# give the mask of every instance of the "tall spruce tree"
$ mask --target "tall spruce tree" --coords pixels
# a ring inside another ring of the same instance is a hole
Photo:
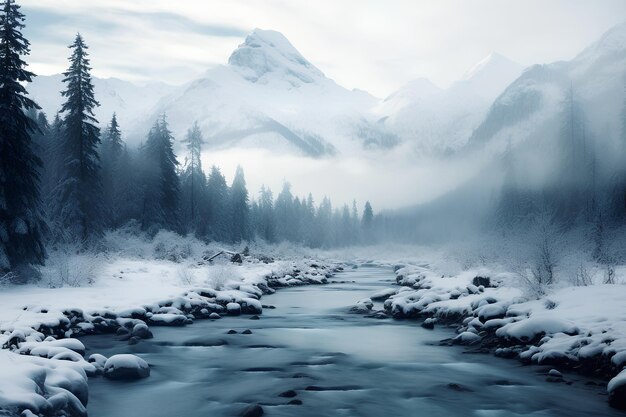
[[[372,207],[369,201],[366,201],[363,212],[362,219],[362,226],[364,241],[366,243],[371,243],[373,236],[373,230],[374,216]]]
[[[42,158],[44,167],[41,185],[41,191],[44,207],[43,207],[47,217],[50,218],[54,205],[54,192],[59,179],[62,165],[61,154],[61,145],[63,128],[61,119],[59,113],[57,113],[47,132],[45,139],[45,152]]]
[[[276,223],[275,219],[273,197],[271,189],[262,186],[258,203],[259,214],[257,220],[257,232],[261,238],[269,242],[274,242],[276,239]]]
[[[186,166],[182,174],[182,191],[183,197],[182,202],[185,225],[191,230],[195,231],[198,236],[204,235],[206,231],[205,228],[206,223],[203,215],[206,208],[206,177],[202,169],[201,158],[202,147],[204,141],[197,121],[188,132],[184,142],[187,146],[189,153]]]
[[[120,159],[124,151],[124,144],[121,137],[121,133],[115,112],[110,123],[103,135],[100,151],[100,156],[102,167],[102,192],[103,206],[106,216],[108,225],[114,226],[116,222],[115,219],[118,212],[116,205],[117,201],[116,194],[118,193],[120,182],[126,180],[119,177],[119,167]]]
[[[155,123],[149,134],[143,151],[146,164],[146,171],[144,177],[144,196],[142,226],[144,230],[150,230],[154,232],[161,228],[166,228],[176,231],[180,230],[179,215],[179,197],[180,187],[177,172],[178,162],[173,150],[173,137],[169,129],[165,116]]]
[[[22,35],[24,17],[14,0],[4,0],[1,4],[0,21],[0,273],[5,273],[11,270],[17,273],[20,280],[28,279],[27,268],[21,268],[30,264],[42,264],[45,257],[45,252],[42,237],[43,224],[39,204],[39,180],[38,171],[42,164],[32,148],[31,136],[36,130],[36,123],[26,115],[24,111],[38,108],[37,104],[28,98],[24,83],[31,82],[34,74],[25,69],[26,64],[21,57],[29,54],[29,42]]]
[[[209,232],[209,236],[214,240],[221,241],[227,239],[229,230],[228,201],[229,192],[225,177],[221,172],[217,166],[212,166],[207,183],[207,197],[208,201],[207,208],[207,212]]]
[[[231,241],[236,242],[250,239],[249,208],[249,201],[243,169],[238,165],[230,190],[229,197],[229,211],[231,231]]]
[[[66,88],[61,94],[67,99],[60,110],[64,117],[61,150],[63,159],[59,184],[57,188],[56,210],[57,224],[60,231],[69,232],[69,236],[64,236],[73,240],[80,239],[84,242],[98,237],[102,232],[101,207],[101,170],[98,149],[100,143],[98,123],[94,116],[94,109],[99,105],[94,96],[94,89],[90,73],[91,69],[87,51],[88,47],[79,33],[69,48],[72,52],[69,59],[70,63],[69,69],[64,73]]]

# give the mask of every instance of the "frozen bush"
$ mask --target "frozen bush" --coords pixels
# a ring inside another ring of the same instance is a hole
[[[81,252],[78,245],[66,245],[50,253],[45,266],[41,268],[42,281],[47,287],[54,288],[66,286],[76,287],[93,284],[95,282],[97,275],[103,264],[104,259],[104,255],[88,252]]]
[[[208,271],[208,275],[207,282],[209,285],[217,290],[222,290],[225,286],[228,281],[233,280],[240,280],[241,276],[235,266],[227,264],[217,264],[210,267]]]
[[[195,278],[193,272],[191,271],[189,266],[185,265],[180,267],[177,272],[178,277],[182,285],[192,285],[194,282]]]
[[[593,283],[592,277],[584,263],[581,263],[578,267],[576,271],[574,282],[575,286],[585,286],[592,285]]]
[[[181,236],[173,232],[162,230],[156,234],[153,240],[153,254],[155,259],[161,259],[176,262],[180,262],[185,259],[188,259],[192,254],[192,245],[190,241],[192,238]]]

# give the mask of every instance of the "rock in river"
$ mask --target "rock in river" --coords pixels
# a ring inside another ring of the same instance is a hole
[[[124,380],[130,380],[144,378],[150,376],[150,369],[148,363],[138,356],[130,354],[119,354],[110,357],[106,362],[104,366],[104,376],[111,379]]]
[[[263,409],[260,405],[256,404],[252,405],[250,405],[243,410],[240,415],[243,417],[259,417],[263,415],[264,413]]]

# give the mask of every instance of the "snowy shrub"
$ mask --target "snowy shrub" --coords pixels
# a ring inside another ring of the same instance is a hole
[[[168,260],[174,262],[180,262],[191,257],[200,251],[193,249],[201,249],[204,245],[204,244],[192,236],[182,236],[170,231],[161,230],[157,233],[152,242],[153,248],[153,255],[155,259],[159,259]]]
[[[186,285],[188,286],[193,284],[195,279],[194,275],[190,269],[189,266],[183,266],[178,269],[177,274],[181,284]]]
[[[615,275],[615,263],[610,261],[606,263],[606,268],[604,280],[603,282],[606,284],[616,284]]]
[[[45,266],[41,268],[42,280],[43,284],[51,288],[56,288],[66,286],[76,287],[93,284],[99,271],[103,267],[104,255],[87,252],[81,252],[76,245],[68,245],[50,253]]]
[[[222,290],[225,286],[228,281],[233,280],[241,280],[241,276],[236,267],[232,265],[228,264],[217,264],[210,267],[208,271],[208,275],[207,282],[210,286],[217,290]]]
[[[583,262],[578,267],[575,274],[574,285],[579,286],[586,286],[593,284],[592,276]]]
[[[152,240],[141,230],[139,223],[134,220],[115,230],[106,232],[101,243],[104,251],[111,253],[116,253],[120,255],[125,256],[145,258],[147,253],[152,250],[151,243]]]

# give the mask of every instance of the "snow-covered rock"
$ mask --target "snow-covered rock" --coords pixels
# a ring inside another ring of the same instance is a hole
[[[469,331],[464,331],[466,332],[463,332],[458,335],[453,339],[455,343],[466,345],[471,345],[479,343],[481,341],[481,337],[474,333]]]
[[[17,354],[6,350],[0,350],[0,410],[15,410],[18,416],[23,411],[27,415],[61,415],[86,416],[87,392],[87,375],[79,365],[73,362],[61,360],[55,360]]]
[[[619,374],[610,380],[607,386],[607,390],[609,395],[609,401],[610,405],[616,408],[622,409],[626,409],[626,370],[622,370]]]
[[[124,380],[128,380],[144,378],[150,376],[150,368],[147,362],[138,356],[130,354],[120,354],[109,357],[104,366],[104,376],[111,379]]]
[[[363,314],[368,314],[372,309],[374,305],[374,304],[370,298],[365,298],[356,302],[355,305],[350,308],[350,312],[352,313]]]
[[[241,305],[237,303],[233,302],[231,302],[226,305],[226,307],[227,313],[230,315],[240,315],[241,313]]]

